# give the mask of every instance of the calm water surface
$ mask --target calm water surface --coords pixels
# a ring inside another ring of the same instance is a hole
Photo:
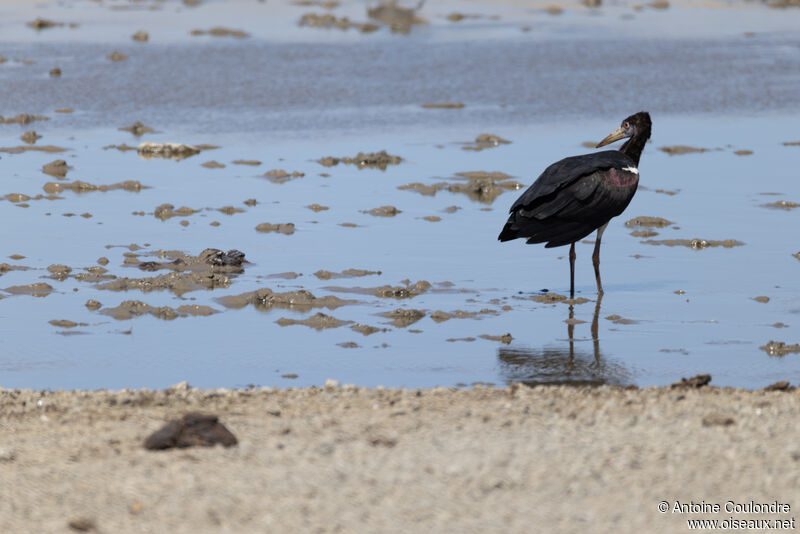
[[[478,4],[449,4],[423,12],[431,23],[404,36],[296,28],[295,22],[306,9],[286,3],[267,15],[241,3],[209,3],[193,10],[168,2],[158,17],[145,10],[119,12],[88,1],[42,7],[14,3],[2,6],[0,83],[5,87],[0,116],[33,113],[51,118],[26,125],[0,124],[0,147],[20,147],[19,135],[32,128],[43,136],[36,144],[68,148],[65,153],[0,153],[0,196],[18,192],[35,198],[53,178],[41,173],[42,165],[62,157],[73,167],[66,179],[101,185],[136,179],[149,189],[59,193],[57,200],[0,201],[5,230],[0,262],[30,268],[0,275],[0,386],[41,388],[162,387],[185,379],[195,386],[321,385],[327,377],[356,384],[416,387],[484,382],[666,384],[704,371],[712,374],[714,384],[758,388],[779,380],[800,381],[800,353],[775,358],[759,348],[769,341],[800,342],[800,245],[796,231],[800,210],[763,207],[780,200],[800,202],[800,147],[782,144],[800,140],[800,38],[789,30],[800,10],[774,11],[754,4],[719,10],[634,11],[621,3],[598,13],[570,9],[558,19],[538,10]],[[461,183],[458,172],[500,171],[526,186],[553,160],[588,151],[581,143],[599,140],[639,108],[651,111],[655,130],[640,165],[642,187],[625,213],[610,224],[601,248],[605,297],[597,301],[588,243],[579,243],[576,289],[584,304],[539,303],[531,296],[568,292],[567,250],[495,241],[517,192],[509,190],[490,200],[442,190],[431,196],[397,188],[410,183]],[[48,265],[65,264],[77,274],[106,256],[110,275],[134,277],[158,275],[122,265],[133,243],[139,255],[166,249],[196,254],[208,247],[243,250],[249,262],[229,287],[184,293],[102,290],[96,283],[49,279]],[[281,292],[301,289],[358,301],[334,310],[226,309],[218,299],[265,287]],[[101,312],[126,300],[140,300],[152,306],[208,305],[222,313],[166,321],[149,315],[120,321]],[[644,243],[624,222],[642,214],[673,221],[651,239],[739,240],[744,246],[695,249]],[[141,141],[207,143],[220,146],[181,161],[151,159],[103,146]],[[383,150],[404,159],[384,170],[320,165],[316,159]],[[279,318],[304,319],[320,311],[343,320],[387,329],[365,337],[346,326],[318,331],[302,325],[279,326]],[[429,281],[431,289],[410,299],[382,298],[356,290],[404,282]],[[220,23],[252,32],[249,39],[191,37],[187,31]],[[400,308],[423,310],[427,316],[406,328],[396,327],[380,314]],[[313,273],[353,268],[380,271],[380,275],[320,281]],[[481,151],[463,150],[480,133],[498,134],[512,143]],[[157,220],[153,209],[165,203],[201,210],[187,217]],[[706,18],[728,21],[703,33],[687,22],[679,35],[667,35],[671,24]],[[35,32],[23,24],[38,16],[82,25]],[[6,288],[41,282],[53,286],[47,297],[11,294]],[[455,10],[501,16],[452,25],[443,16]],[[271,169],[302,172],[305,176],[279,185],[262,176]],[[296,224],[292,236],[254,231],[262,222]],[[138,138],[119,129],[136,119],[158,131]],[[463,110],[422,109],[422,102],[463,101]],[[708,151],[670,156],[658,148],[682,144]],[[394,217],[377,217],[362,212],[388,204],[402,211]],[[436,323],[430,314],[458,310],[477,314]],[[362,21],[363,4],[344,4],[340,13]],[[132,43],[128,37],[140,28],[152,31],[150,43]],[[104,57],[116,48],[131,57],[114,63]],[[53,319],[86,324],[72,329],[50,325]],[[507,334],[514,338],[507,344],[478,337]],[[216,210],[226,205],[245,210],[228,216]],[[100,312],[85,308],[88,298],[102,302]],[[63,68],[61,79],[47,76],[54,65]],[[233,165],[239,159],[261,161],[259,166]],[[318,213],[305,208],[314,202],[330,208]],[[294,280],[270,276],[297,272]],[[225,168],[202,167],[213,159]]]

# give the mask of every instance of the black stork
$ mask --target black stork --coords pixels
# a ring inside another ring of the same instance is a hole
[[[626,118],[619,127],[597,144],[598,148],[624,138],[629,138],[618,150],[609,150],[565,158],[549,166],[539,177],[510,207],[510,216],[498,238],[502,242],[525,237],[527,245],[546,242],[545,248],[550,248],[570,244],[570,297],[574,299],[575,242],[598,230],[592,258],[595,272],[598,294],[603,294],[599,268],[599,252],[602,235],[610,219],[623,213],[637,190],[639,177],[638,165],[642,151],[651,134],[651,120],[648,112],[640,112]]]

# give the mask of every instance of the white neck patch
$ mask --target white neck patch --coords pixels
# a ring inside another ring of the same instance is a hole
[[[624,171],[625,171],[638,175],[639,173],[637,168],[635,167],[625,167],[621,169]]]

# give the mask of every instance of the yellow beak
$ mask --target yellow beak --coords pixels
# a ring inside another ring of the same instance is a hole
[[[597,148],[604,146],[616,141],[628,137],[624,129],[620,127],[611,133],[596,145],[596,149]]]

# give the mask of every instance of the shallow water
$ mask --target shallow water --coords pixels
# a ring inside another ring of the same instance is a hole
[[[800,12],[749,5],[720,10],[634,11],[620,4],[594,15],[573,9],[559,17],[497,5],[470,4],[429,11],[430,24],[403,36],[298,28],[292,22],[308,9],[283,4],[262,27],[247,22],[250,8],[235,2],[222,22],[219,2],[188,9],[168,3],[160,20],[139,10],[126,21],[115,11],[80,2],[44,13],[22,4],[3,5],[0,78],[8,90],[0,116],[27,112],[50,117],[25,126],[0,124],[0,147],[20,146],[19,134],[32,128],[44,136],[36,144],[68,147],[67,153],[0,153],[2,195],[19,192],[34,198],[45,183],[83,181],[98,185],[137,180],[149,189],[58,193],[58,200],[0,201],[5,228],[1,261],[31,268],[0,275],[0,386],[45,388],[162,387],[185,379],[195,386],[321,385],[327,377],[358,384],[414,387],[510,381],[663,385],[697,373],[712,373],[714,384],[758,388],[776,381],[800,379],[800,354],[773,357],[758,348],[770,341],[800,342],[797,225],[800,210],[763,207],[778,200],[799,202],[800,147],[782,145],[799,139],[800,40],[787,26]],[[577,245],[576,295],[590,300],[577,305],[536,303],[531,296],[568,292],[567,250],[495,241],[518,191],[504,191],[490,203],[440,189],[433,197],[397,188],[409,183],[460,183],[457,172],[500,171],[527,186],[546,165],[562,157],[588,151],[581,143],[600,140],[630,112],[650,110],[655,130],[640,165],[642,187],[625,213],[611,222],[601,247],[604,296],[598,306],[588,244]],[[132,243],[145,262],[149,251],[178,250],[195,255],[208,247],[243,250],[249,262],[228,287],[184,293],[102,290],[97,283],[49,279],[48,265],[65,263],[78,273],[106,256],[110,275],[140,277],[161,275],[122,265]],[[226,309],[218,299],[266,287],[278,292],[299,290],[358,301],[332,310]],[[695,249],[643,243],[624,222],[642,214],[674,222],[650,239],[738,239],[744,246]],[[220,312],[210,317],[113,319],[102,311],[136,299],[153,306],[208,305]],[[103,146],[142,141],[219,145],[182,161],[147,159]],[[279,318],[304,319],[320,311],[339,319],[388,329],[365,337],[346,326],[318,331],[303,325],[279,326]],[[324,167],[315,160],[383,150],[404,160],[383,170],[344,165]],[[715,15],[729,21],[724,30],[666,38],[668,22]],[[400,285],[402,280],[430,282],[431,288],[411,299],[382,298],[354,289]],[[192,37],[187,30],[221,23],[252,32],[250,39]],[[456,26],[442,22],[446,12],[477,10],[504,15]],[[427,316],[403,329],[381,315],[402,307],[424,310]],[[478,134],[489,132],[513,142],[483,151],[463,150]],[[83,25],[35,32],[22,24],[36,15]],[[12,295],[3,288],[40,282],[53,286],[49,296]],[[201,210],[187,217],[155,218],[153,209],[165,203]],[[62,181],[41,173],[43,164],[63,157],[73,168]],[[377,270],[382,274],[320,281],[314,271]],[[262,222],[296,224],[292,235],[256,232]],[[118,129],[136,119],[158,131],[138,138]],[[273,168],[305,175],[278,185],[262,175]],[[657,148],[676,145],[708,148],[706,152],[670,156]],[[434,322],[432,312],[479,312],[473,317]],[[389,204],[402,211],[394,217],[377,217],[361,212]],[[462,101],[464,109],[422,109],[421,103]],[[140,28],[151,29],[150,43],[132,43],[127,38]],[[104,59],[114,48],[132,56],[121,63]],[[48,323],[61,318],[88,325],[65,329]],[[563,28],[581,29],[579,40],[563,39]],[[357,3],[338,8],[361,21]],[[478,337],[512,335],[510,345]],[[226,205],[245,210],[230,216],[215,210]],[[103,303],[98,312],[83,306],[89,298]],[[260,166],[232,165],[238,159],[261,161]],[[58,64],[63,77],[51,79],[46,72]],[[330,208],[318,213],[305,208],[313,202]],[[226,166],[209,169],[200,164],[213,160]],[[269,276],[289,272],[300,274],[292,279]]]

